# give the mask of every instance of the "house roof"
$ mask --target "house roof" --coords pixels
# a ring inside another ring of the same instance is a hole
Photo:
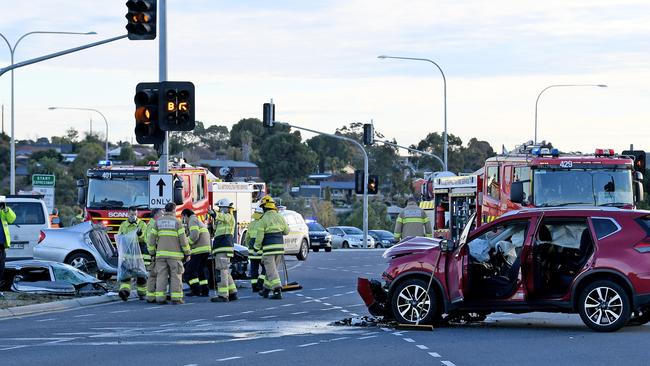
[[[354,181],[324,181],[320,183],[321,188],[325,188],[328,187],[332,189],[354,189],[355,185]]]

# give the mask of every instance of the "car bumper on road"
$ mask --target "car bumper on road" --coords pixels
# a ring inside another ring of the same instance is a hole
[[[381,316],[383,317],[389,315],[389,311],[387,307],[388,301],[387,291],[383,288],[381,282],[360,277],[357,281],[357,291],[367,307],[371,315],[376,316]]]
[[[313,248],[318,248],[322,249],[324,248],[331,247],[331,241],[327,241],[320,239],[321,240],[318,239],[310,238],[310,247]]]

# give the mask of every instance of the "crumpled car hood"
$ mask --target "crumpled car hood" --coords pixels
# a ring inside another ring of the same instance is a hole
[[[398,244],[386,250],[383,254],[383,258],[394,258],[417,253],[421,253],[428,250],[440,247],[440,243],[441,239],[434,238],[418,237],[408,237],[402,241]]]

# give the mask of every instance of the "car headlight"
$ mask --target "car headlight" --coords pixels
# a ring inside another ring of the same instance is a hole
[[[325,240],[327,241],[331,241],[332,237],[330,234],[328,234],[325,236]]]

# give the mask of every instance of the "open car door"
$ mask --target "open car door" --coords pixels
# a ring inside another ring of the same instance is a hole
[[[453,303],[465,300],[464,299],[465,288],[467,284],[466,278],[467,274],[467,263],[468,259],[467,252],[467,242],[469,234],[476,226],[475,213],[469,219],[458,240],[458,242],[454,250],[446,253],[445,257],[446,279],[446,283],[449,300]]]

